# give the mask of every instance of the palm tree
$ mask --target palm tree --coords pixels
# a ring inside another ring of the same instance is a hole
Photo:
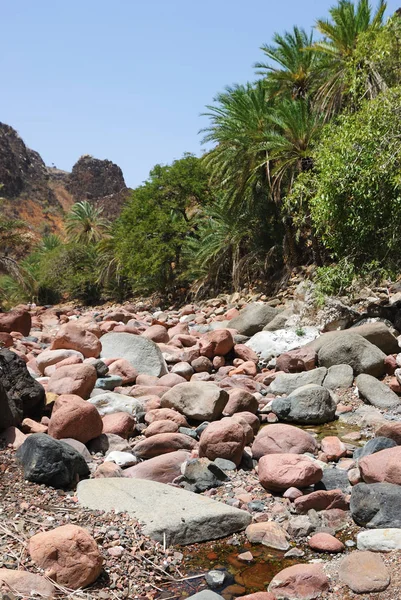
[[[108,221],[102,217],[103,210],[86,201],[75,203],[67,216],[65,221],[67,234],[70,241],[74,243],[95,243],[99,242],[108,229]]]
[[[264,83],[260,81],[254,85],[248,84],[229,87],[215,98],[215,104],[206,107],[208,111],[202,115],[210,118],[210,125],[201,131],[205,134],[202,143],[215,143],[214,148],[205,155],[204,161],[211,174],[212,181],[216,181],[224,193],[225,199],[230,209],[242,212],[245,207],[251,211],[257,202],[266,202],[268,190],[267,180],[269,176],[266,153],[264,145],[269,124],[268,118],[273,103],[268,99]]]
[[[380,29],[383,25],[384,14],[387,7],[385,0],[380,0],[377,9],[373,12],[368,0],[359,0],[356,5],[350,0],[340,0],[338,4],[330,9],[331,20],[317,20],[316,29],[323,35],[323,39],[315,43],[312,48],[323,57],[321,68],[322,75],[324,80],[317,94],[317,100],[320,107],[330,116],[341,109],[347,92],[347,68],[354,55],[358,39],[361,34],[368,31],[374,31]]]
[[[24,279],[23,274],[18,264],[16,256],[20,252],[25,251],[32,243],[32,237],[28,230],[27,224],[23,221],[19,219],[8,219],[4,217],[0,217],[0,273],[9,275],[17,280],[23,285]]]
[[[318,54],[311,49],[313,42],[313,34],[308,35],[305,30],[294,26],[293,32],[286,32],[282,35],[275,33],[273,37],[274,45],[265,44],[261,48],[266,57],[275,64],[265,63],[257,63],[253,66],[258,69],[257,74],[265,77],[270,92],[274,95],[285,96],[295,98],[305,98],[315,87],[318,74],[317,65],[319,58]]]
[[[277,105],[270,118],[273,127],[269,133],[266,145],[272,165],[272,182],[274,193],[280,198],[291,193],[292,187],[296,178],[301,173],[313,169],[312,149],[319,136],[323,123],[323,117],[306,99],[292,100],[287,99]],[[297,261],[298,251],[296,240],[297,236],[292,216],[288,211],[283,211],[283,216],[287,224],[286,245],[288,249],[288,263]],[[306,207],[305,216],[305,223],[309,229],[315,263],[321,264],[321,257],[319,245],[313,231],[309,207]]]

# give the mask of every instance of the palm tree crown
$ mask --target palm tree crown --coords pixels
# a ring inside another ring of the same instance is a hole
[[[256,63],[257,74],[267,78],[269,89],[273,94],[290,96],[294,98],[301,98],[306,96],[311,90],[314,85],[317,72],[315,68],[319,57],[311,48],[313,41],[313,34],[308,35],[304,29],[294,26],[293,32],[286,32],[282,35],[275,33],[273,38],[274,44],[270,45],[265,44],[261,48],[267,58],[275,63],[275,65],[268,63]]]
[[[107,230],[108,226],[107,220],[102,217],[103,210],[86,201],[75,203],[65,220],[67,234],[70,240],[75,243],[98,243]]]

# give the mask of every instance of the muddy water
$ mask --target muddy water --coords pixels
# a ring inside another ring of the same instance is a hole
[[[261,545],[252,545],[240,537],[232,543],[233,539],[196,545],[183,549],[183,570],[189,575],[196,575],[208,572],[213,569],[223,570],[227,575],[226,581],[222,587],[214,588],[215,592],[221,594],[225,600],[232,600],[240,596],[254,592],[266,590],[270,581],[280,570],[303,561],[300,559],[284,559],[284,552],[276,551]],[[202,589],[209,589],[203,577],[198,579],[192,579],[182,583],[170,589],[170,597],[184,598]],[[250,552],[253,556],[253,561],[243,561],[238,559],[238,555],[245,552]]]

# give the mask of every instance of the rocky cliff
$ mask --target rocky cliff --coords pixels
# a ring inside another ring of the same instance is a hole
[[[47,167],[38,153],[28,148],[15,130],[8,125],[0,122],[0,195],[2,199],[1,210],[10,217],[21,218],[28,222],[37,234],[61,231],[64,215],[70,209],[74,202],[88,200],[102,207],[107,218],[114,219],[119,215],[122,206],[130,192],[125,183],[121,169],[110,160],[99,160],[87,155],[81,157],[74,166],[71,173],[52,167]]]

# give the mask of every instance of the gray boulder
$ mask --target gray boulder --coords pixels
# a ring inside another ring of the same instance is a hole
[[[295,423],[304,424],[322,424],[335,420],[336,404],[329,391],[321,386],[310,384],[297,389],[287,397],[283,398],[276,398],[272,404],[272,411],[282,420]]]
[[[127,512],[143,524],[143,534],[163,543],[164,538],[167,545],[180,544],[188,544],[217,539],[245,529],[252,519],[249,513],[191,492],[153,481],[127,478],[113,479],[92,479],[80,482],[77,489],[78,500],[81,505],[93,510],[103,510],[107,512]]]
[[[102,433],[101,435],[93,439],[88,442],[87,446],[90,452],[95,453],[107,454],[114,451],[119,452],[132,452],[132,449],[130,445],[127,440],[115,434],[109,433]]]
[[[174,409],[183,414],[188,418],[197,421],[213,421],[220,418],[229,398],[228,393],[213,383],[198,381],[178,384],[165,393],[161,400],[161,407]]]
[[[89,469],[84,457],[75,449],[67,443],[54,439],[46,434],[32,434],[25,439],[24,443],[17,449],[16,456],[22,465],[24,470],[24,478],[34,483],[43,484],[57,488],[68,488],[77,483],[79,479],[89,476]]]
[[[269,391],[275,394],[289,394],[302,386],[313,384],[321,386],[327,374],[327,370],[324,366],[313,370],[299,373],[287,373],[279,374],[269,386]]]
[[[381,528],[401,528],[401,486],[389,483],[379,483],[369,484],[361,483],[356,485],[352,488],[350,506],[351,514],[355,522],[359,525],[370,529]]]
[[[247,305],[241,310],[239,315],[233,319],[229,321],[229,328],[238,330],[238,333],[247,336],[251,336],[262,330],[279,312],[278,310],[266,304],[260,303],[252,303]]]
[[[0,382],[0,431],[12,426],[17,426],[22,422],[23,416],[23,412],[17,408],[14,401],[8,397],[6,392],[2,384]]]
[[[385,449],[391,448],[397,446],[396,442],[389,438],[380,436],[370,440],[362,447],[355,450],[353,454],[353,459],[360,459],[364,457],[375,453]]]
[[[334,365],[340,365],[347,364],[351,366],[355,374],[358,375],[365,373],[375,377],[379,377],[385,373],[385,369],[384,360],[386,356],[378,347],[374,345],[358,334],[349,332],[334,338],[320,349],[318,353],[318,360],[320,365],[328,368]]]
[[[351,486],[348,478],[348,474],[346,470],[335,467],[323,469],[323,476],[320,482],[314,485],[315,490],[326,490],[326,491],[339,489],[345,493],[350,493],[351,489]]]
[[[352,386],[354,377],[353,374],[353,370],[351,366],[346,364],[344,365],[334,365],[329,368],[326,376],[323,383],[323,386],[331,390],[335,390],[341,388],[348,388]]]
[[[394,408],[400,404],[400,398],[386,385],[371,375],[361,374],[356,379],[356,384],[358,388],[360,397],[361,397],[369,404],[381,409],[389,409]]]
[[[40,417],[45,404],[45,391],[42,385],[32,378],[23,359],[14,352],[4,349],[0,351],[0,381],[11,403],[15,405],[19,412],[23,412],[23,417]]]
[[[357,326],[355,326],[350,329],[339,331],[333,331],[325,333],[315,340],[307,344],[317,352],[326,344],[338,338],[349,335],[349,333],[353,333],[358,334],[371,343],[376,346],[386,354],[398,353],[400,350],[397,340],[388,327],[382,322],[375,322]]]
[[[138,335],[122,332],[111,332],[102,336],[100,340],[102,344],[101,358],[123,358],[129,361],[137,371],[141,373],[160,377],[168,373],[167,366],[160,349],[154,342],[144,337]]]

